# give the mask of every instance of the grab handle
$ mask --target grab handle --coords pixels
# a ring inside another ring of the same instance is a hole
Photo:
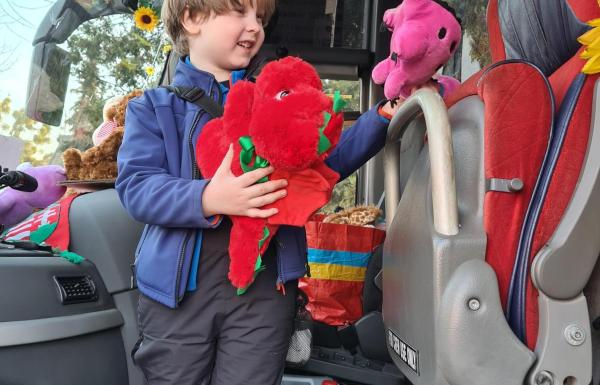
[[[458,212],[455,179],[452,138],[447,110],[443,100],[437,92],[427,88],[418,90],[407,99],[403,103],[389,125],[384,154],[386,223],[390,226],[400,199],[400,140],[408,125],[421,110],[424,116],[427,130],[431,168],[433,213],[435,230],[440,234],[450,236],[458,234]]]

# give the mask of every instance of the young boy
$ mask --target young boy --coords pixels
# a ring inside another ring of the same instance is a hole
[[[268,268],[260,273],[244,295],[238,296],[227,278],[229,259],[227,251],[231,224],[226,215],[243,215],[263,218],[275,214],[275,209],[265,210],[260,208],[285,196],[286,180],[274,180],[260,184],[255,183],[272,172],[272,168],[260,169],[235,177],[230,171],[232,152],[228,153],[216,175],[210,180],[202,179],[195,164],[194,149],[199,133],[210,118],[209,114],[164,88],[157,88],[129,102],[124,140],[118,156],[119,175],[116,186],[124,207],[137,220],[147,224],[136,251],[136,275],[140,296],[138,307],[138,323],[142,336],[133,355],[149,384],[276,385],[281,381],[289,339],[292,332],[298,278],[306,273],[306,240],[303,228],[282,226],[262,259]],[[164,0],[162,17],[166,29],[183,58],[177,65],[173,86],[202,88],[213,100],[223,103],[230,85],[244,76],[244,70],[264,42],[264,27],[273,12],[276,0]],[[346,131],[326,162],[344,178],[351,174],[383,147],[390,116],[394,111],[387,102],[363,114],[352,128]],[[285,285],[285,295],[275,287]]]

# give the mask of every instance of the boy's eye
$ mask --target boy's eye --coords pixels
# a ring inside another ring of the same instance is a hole
[[[277,100],[281,100],[286,97],[290,94],[290,91],[286,90],[282,90],[284,91],[280,91],[275,97]]]

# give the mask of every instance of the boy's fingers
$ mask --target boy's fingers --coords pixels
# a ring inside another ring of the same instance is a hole
[[[245,187],[252,185],[264,177],[269,175],[275,170],[270,166],[265,168],[260,168],[243,174],[243,175],[239,176],[240,180]]]
[[[230,144],[229,148],[215,174],[220,174],[231,173],[231,167],[233,156],[233,144]]]
[[[287,187],[287,181],[283,179],[279,180],[270,181],[262,183],[255,184],[246,188],[247,196],[251,198],[259,197],[264,195]]]
[[[274,192],[254,198],[249,200],[249,204],[253,207],[259,208],[272,203],[280,199],[284,198],[288,193],[284,190],[281,190]]]
[[[249,217],[254,218],[267,218],[277,214],[278,210],[275,208],[267,209],[263,210],[255,208],[248,210],[246,215]]]

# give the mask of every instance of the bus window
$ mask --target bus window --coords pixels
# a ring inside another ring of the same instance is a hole
[[[342,97],[346,102],[344,109],[344,130],[353,124],[360,113],[360,80],[343,80],[323,79],[323,88],[325,93],[332,96],[336,90],[340,92]],[[328,204],[322,209],[323,212],[330,213],[342,208],[348,208],[356,205],[356,187],[357,175],[355,173],[336,185],[332,194],[332,198]]]
[[[460,46],[457,50],[453,58],[444,68],[444,73],[453,76],[462,81],[464,81],[472,75],[491,63],[491,54],[489,50],[486,15],[487,0],[472,0],[468,1],[460,0],[448,0],[449,4],[454,7],[458,15],[462,19],[463,38]]]
[[[357,49],[365,49],[367,44],[366,35],[366,22],[364,14],[368,14],[369,3],[362,0],[279,0],[275,24],[266,41],[267,44],[284,45],[308,45],[314,47],[331,47]]]
[[[343,100],[347,103],[346,104],[343,110],[346,114],[346,119],[350,114],[347,113],[360,112],[360,84],[359,80],[342,80],[322,79],[323,89],[328,96],[333,97],[335,91],[339,91]]]

